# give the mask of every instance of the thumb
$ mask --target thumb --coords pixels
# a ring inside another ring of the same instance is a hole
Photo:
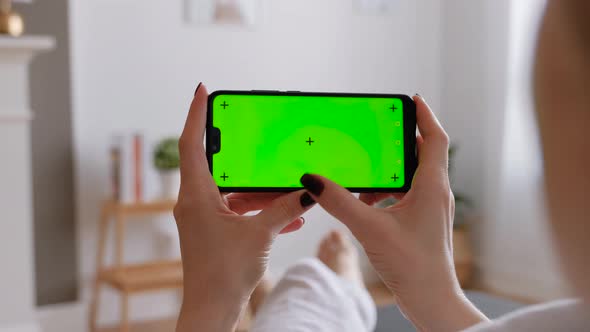
[[[269,206],[260,212],[255,218],[268,225],[274,235],[279,234],[282,230],[293,222],[293,220],[297,219],[304,213],[312,207],[315,203],[310,194],[303,190],[298,191],[283,195],[272,201]]]
[[[306,174],[299,180],[303,186],[312,194],[314,199],[329,213],[346,225],[355,236],[359,239],[363,238],[369,228],[367,224],[372,222],[376,219],[378,211],[356,198],[346,189],[332,181],[324,177],[316,175]]]

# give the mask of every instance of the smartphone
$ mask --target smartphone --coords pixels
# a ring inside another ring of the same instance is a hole
[[[409,96],[394,94],[377,94],[258,91],[249,91],[216,91],[209,96],[208,103],[206,137],[206,152],[211,173],[221,192],[286,192],[302,189],[299,178],[306,173],[318,174],[327,177],[354,192],[408,192],[417,166],[416,149],[416,115],[415,104]]]

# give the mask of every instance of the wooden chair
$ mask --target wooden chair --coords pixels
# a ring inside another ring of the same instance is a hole
[[[106,284],[121,294],[121,321],[119,330],[123,332],[129,332],[129,297],[134,294],[169,289],[182,289],[182,264],[180,260],[172,261],[156,261],[133,265],[124,265],[123,261],[124,255],[125,224],[129,221],[130,217],[155,214],[170,213],[175,205],[175,201],[164,201],[144,203],[123,204],[118,202],[108,201],[102,205],[98,236],[98,246],[96,262],[96,275],[93,287],[92,299],[90,304],[89,323],[90,332],[97,332],[97,325],[98,311],[100,303],[99,298],[102,285]],[[114,223],[115,246],[114,265],[109,267],[105,266],[105,248],[109,224],[112,219]],[[135,217],[134,220],[142,220]]]

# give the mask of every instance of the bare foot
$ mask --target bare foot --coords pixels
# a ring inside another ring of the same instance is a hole
[[[258,311],[267,296],[272,290],[274,287],[274,283],[271,277],[268,272],[264,274],[262,279],[259,283],[255,289],[252,294],[249,302],[250,306],[251,313],[254,317]]]
[[[360,268],[357,250],[346,234],[334,230],[324,236],[319,246],[317,256],[320,261],[341,277],[358,284],[364,288],[364,285]]]

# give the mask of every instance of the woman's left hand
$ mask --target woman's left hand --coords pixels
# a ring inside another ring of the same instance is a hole
[[[181,164],[181,187],[174,213],[179,233],[184,273],[184,299],[177,327],[178,332],[199,330],[208,331],[233,331],[241,313],[246,305],[251,294],[265,272],[272,243],[278,234],[298,230],[305,221],[299,217],[315,203],[307,192],[303,190],[287,194],[262,193],[221,195],[210,173],[203,144],[206,120],[207,99],[208,95],[204,85],[200,85],[195,93],[179,144]],[[245,212],[263,210],[255,216],[242,216]]]

